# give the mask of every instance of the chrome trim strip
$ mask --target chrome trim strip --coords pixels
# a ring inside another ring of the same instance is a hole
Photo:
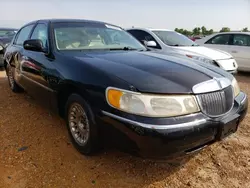
[[[213,77],[215,78],[208,80],[204,82],[199,83],[195,85],[194,85],[192,89],[194,94],[198,94],[212,92],[216,91],[221,90],[229,86],[230,84],[231,86],[231,81],[228,79],[224,77],[217,78]]]
[[[142,123],[138,122],[125,118],[121,117],[105,111],[102,111],[103,114],[115,119],[126,123],[133,124],[133,125],[145,128],[159,130],[167,130],[181,128],[185,128],[198,126],[206,122],[208,120],[204,119],[197,120],[190,122],[182,123],[178,124],[166,125],[157,125]]]
[[[241,105],[246,101],[247,97],[246,93],[245,95],[244,93],[244,97],[240,103]]]
[[[23,74],[21,74],[22,77],[30,81],[30,82],[34,82],[32,83],[36,84],[41,87],[51,92],[56,92],[50,88],[43,85],[38,82],[31,79]]]

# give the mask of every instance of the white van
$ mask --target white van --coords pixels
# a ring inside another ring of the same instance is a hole
[[[216,49],[212,49],[200,46],[193,41],[187,37],[177,32],[165,29],[155,29],[136,28],[126,29],[131,34],[138,40],[152,50],[159,51],[162,53],[169,55],[174,54],[180,55],[207,63],[209,63],[219,67],[231,73],[236,73],[238,66],[236,60],[232,56],[232,55],[226,52]]]

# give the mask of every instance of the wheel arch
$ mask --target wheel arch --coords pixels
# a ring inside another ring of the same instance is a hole
[[[71,83],[62,83],[64,84],[60,84],[57,96],[57,105],[58,111],[60,116],[63,117],[65,116],[65,107],[68,99],[70,95],[74,93],[80,95],[88,104],[88,96],[87,92],[83,89]]]
[[[7,69],[7,65],[8,63],[5,59],[4,62],[4,67],[5,71]]]
[[[13,58],[14,58],[12,54],[8,60],[5,58],[4,59],[4,66],[5,70],[6,70],[8,63],[9,65],[12,60],[13,62]]]

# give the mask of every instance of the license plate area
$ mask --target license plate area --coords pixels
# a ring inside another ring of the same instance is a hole
[[[221,140],[236,132],[238,128],[239,120],[238,116],[237,118],[227,121],[221,123],[221,124],[218,131],[218,136],[219,140]]]

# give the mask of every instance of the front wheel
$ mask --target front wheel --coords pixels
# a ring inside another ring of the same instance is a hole
[[[66,118],[68,131],[73,144],[76,149],[81,153],[85,155],[90,155],[94,153],[97,149],[98,145],[97,126],[93,120],[93,115],[90,107],[88,104],[80,95],[76,94],[73,94],[69,96],[66,106]]]
[[[14,75],[10,65],[8,63],[6,70],[7,75],[8,79],[9,85],[12,91],[16,93],[24,91],[23,90],[16,82],[14,78]]]

